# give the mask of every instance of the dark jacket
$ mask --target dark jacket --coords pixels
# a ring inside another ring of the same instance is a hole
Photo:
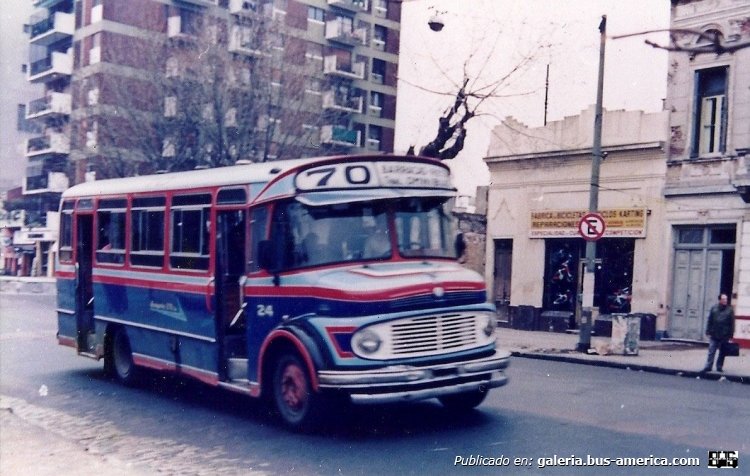
[[[706,334],[716,339],[727,339],[732,337],[734,333],[735,321],[733,310],[731,306],[721,306],[720,304],[716,304],[711,309],[708,316],[708,321],[706,330]]]

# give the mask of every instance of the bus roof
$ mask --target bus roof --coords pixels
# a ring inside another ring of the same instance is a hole
[[[448,169],[446,165],[434,159],[415,156],[404,156],[389,154],[365,154],[350,156],[329,156],[245,164],[207,169],[86,182],[74,186],[63,192],[62,199],[170,191],[176,191],[255,184],[268,185],[260,195],[253,198],[265,200],[295,192],[295,169],[317,170],[308,174],[312,178],[299,185],[305,187],[300,191],[310,203],[339,203],[343,196],[331,197],[331,191],[350,192],[347,201],[356,199],[352,194],[362,195],[359,199],[391,198],[374,194],[373,187],[378,180],[368,181],[368,186],[355,190],[362,182],[354,180],[349,183],[334,185],[334,179],[328,180],[337,163],[353,164],[344,166],[344,170],[369,168],[365,176],[370,177],[369,166],[362,164],[387,163],[400,164],[402,166],[371,173],[380,176],[388,175],[382,184],[386,188],[400,188],[404,190],[395,193],[400,196],[407,190],[421,190],[417,195],[423,195],[430,189],[439,189],[439,196],[455,190],[448,180]],[[438,173],[438,179],[430,181],[428,171],[444,170]],[[398,177],[406,177],[403,181]]]
[[[319,160],[324,158],[309,158],[245,164],[217,168],[168,173],[122,178],[99,180],[79,184],[70,188],[63,193],[63,198],[86,197],[91,196],[178,190],[206,187],[239,185],[255,183],[267,183],[277,176],[293,168]]]

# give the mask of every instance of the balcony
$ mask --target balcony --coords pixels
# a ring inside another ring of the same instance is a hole
[[[336,145],[348,147],[359,147],[360,143],[360,131],[349,129],[343,126],[329,125],[325,125],[321,127],[321,143],[331,145]]]
[[[357,13],[358,12],[367,12],[369,8],[369,2],[366,0],[326,0],[329,6]]]
[[[332,76],[353,79],[364,79],[365,75],[364,73],[365,67],[364,62],[359,62],[343,64],[339,64],[338,57],[334,55],[324,57],[324,74]]]
[[[322,100],[323,108],[327,110],[332,110],[350,113],[362,113],[363,109],[363,100],[362,96],[356,96],[346,97],[331,90],[323,93]]]
[[[38,119],[57,118],[69,116],[72,109],[72,95],[64,93],[52,92],[44,97],[29,102],[26,109],[26,120]]]
[[[51,81],[63,77],[68,77],[72,75],[73,64],[71,52],[64,53],[62,52],[52,52],[51,55],[43,59],[35,61],[30,64],[28,80],[33,83],[39,83]]]
[[[195,32],[189,30],[186,23],[181,20],[183,19],[179,16],[171,16],[168,18],[167,29],[167,34],[170,39],[182,40],[186,40],[195,38],[196,36]]]
[[[73,13],[56,12],[37,21],[32,17],[32,23],[30,26],[30,43],[37,45],[47,46],[66,38],[72,38],[75,28]]]
[[[732,154],[717,154],[713,156],[667,161],[664,195],[669,198],[683,196],[701,195],[728,194],[739,192],[745,202],[750,204],[750,154],[748,149],[741,149]]]
[[[258,8],[258,0],[229,0],[229,9],[230,13],[237,15],[253,15],[257,12]]]
[[[378,117],[376,118],[382,117],[382,107],[375,105],[372,105],[372,104],[368,106],[368,114],[373,117]]]
[[[42,8],[51,9],[57,5],[68,1],[70,0],[34,0],[32,5],[36,8]],[[74,2],[70,2],[71,4]]]
[[[334,42],[349,46],[355,46],[364,45],[366,42],[366,29],[364,28],[354,29],[348,24],[339,20],[333,20],[326,22],[325,36],[328,41]]]
[[[366,140],[365,149],[368,151],[373,151],[371,152],[380,151],[380,145],[381,141],[379,139],[369,138]]]
[[[69,180],[65,173],[59,172],[48,172],[48,173],[35,176],[26,176],[23,185],[23,191],[24,195],[31,194],[35,194],[49,192],[64,192],[69,186]]]
[[[261,48],[259,47],[260,41],[253,37],[257,32],[250,28],[246,28],[241,26],[233,26],[228,48],[231,53],[241,54],[254,57],[259,57],[263,55]]]
[[[205,7],[219,4],[219,0],[176,0],[178,4],[179,3],[182,3],[199,6]]]
[[[70,142],[68,137],[61,133],[53,133],[49,135],[31,138],[27,140],[26,155],[28,157],[36,157],[48,155],[65,155],[70,153]]]

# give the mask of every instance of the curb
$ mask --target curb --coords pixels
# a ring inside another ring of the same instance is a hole
[[[705,372],[666,368],[650,365],[635,364],[584,359],[563,355],[530,353],[519,351],[511,351],[511,355],[515,357],[526,358],[538,360],[554,361],[603,367],[624,369],[669,375],[673,375],[690,378],[699,378],[707,380],[714,380],[718,381],[724,378],[728,381],[750,385],[750,377],[746,376],[711,372],[707,373]]]

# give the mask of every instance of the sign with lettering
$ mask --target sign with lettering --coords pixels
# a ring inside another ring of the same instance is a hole
[[[589,210],[537,210],[530,213],[529,238],[573,238],[581,236],[579,226],[582,218],[587,214]],[[606,228],[603,232],[603,237],[621,237],[642,238],[646,237],[646,218],[648,214],[645,208],[618,209],[602,209],[598,213],[606,224]]]
[[[391,161],[366,162],[331,164],[304,170],[296,176],[295,184],[299,191],[315,191],[369,188],[413,188],[452,189],[448,169],[438,164],[415,162]]]

